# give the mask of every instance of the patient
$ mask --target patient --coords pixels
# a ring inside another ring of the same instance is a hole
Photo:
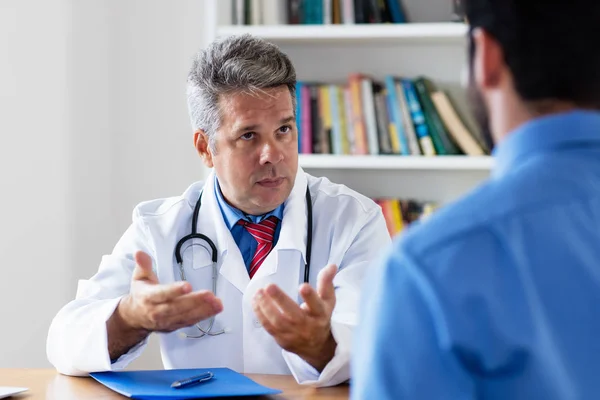
[[[490,180],[461,200],[444,208],[397,240],[368,275],[360,323],[354,342],[352,399],[591,399],[600,397],[600,204],[600,38],[600,2],[596,0],[466,0],[465,6],[470,28],[470,80],[475,109],[492,146],[495,163]]]

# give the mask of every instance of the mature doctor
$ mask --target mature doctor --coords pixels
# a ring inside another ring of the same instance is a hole
[[[353,328],[356,324],[360,285],[370,263],[390,241],[381,210],[373,201],[341,185],[308,175],[298,167],[297,130],[295,123],[295,71],[288,57],[272,44],[247,35],[218,40],[199,53],[190,72],[188,82],[188,103],[194,130],[194,144],[202,160],[213,170],[204,183],[194,183],[180,196],[140,203],[133,212],[133,221],[110,255],[103,258],[98,271],[91,279],[79,282],[76,298],[61,309],[51,324],[47,341],[48,360],[63,374],[78,375],[96,371],[121,369],[141,354],[152,331],[159,335],[164,368],[226,367],[245,373],[293,374],[299,383],[328,387],[349,380],[349,351]],[[193,231],[204,236],[179,242]]]

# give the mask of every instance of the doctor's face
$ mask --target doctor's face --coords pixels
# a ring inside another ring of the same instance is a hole
[[[206,135],[200,132],[195,135],[195,144],[207,167],[214,167],[224,197],[230,204],[248,214],[259,215],[272,211],[287,199],[293,187],[298,166],[297,132],[291,95],[286,85],[274,88],[267,89],[262,93],[249,94],[243,93],[222,94],[219,102],[221,113],[221,126],[217,133],[214,152],[208,145]]]

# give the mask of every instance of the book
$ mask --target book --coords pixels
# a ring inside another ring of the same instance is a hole
[[[431,79],[421,76],[413,78],[388,75],[380,79],[357,72],[348,75],[345,82],[320,82],[298,81],[296,88],[296,110],[298,130],[298,151],[303,154],[368,155],[434,156],[449,155],[479,155],[489,153],[479,140],[469,131],[449,98],[433,100],[433,93],[440,92]]]
[[[436,87],[431,80],[425,77],[419,77],[414,80],[414,85],[417,91],[419,99],[422,105],[425,116],[425,118],[433,139],[437,154],[445,154],[454,155],[461,154],[460,150],[457,147],[451,140],[431,99],[431,93],[437,91]]]
[[[482,148],[467,129],[455,110],[446,94],[442,91],[438,91],[431,94],[432,100],[438,112],[449,132],[465,154],[472,156],[481,156],[485,154]]]
[[[237,25],[270,25],[293,24],[316,25],[359,24],[406,23],[407,19],[405,10],[402,0],[269,0],[229,0],[227,6],[231,6],[232,24]],[[219,2],[227,2],[227,0],[219,0]]]
[[[428,217],[440,207],[437,203],[429,201],[420,201],[413,199],[376,198],[374,200],[381,208],[390,237],[394,237],[410,226],[415,221],[423,220]]]
[[[452,22],[466,23],[466,17],[464,11],[464,0],[452,0]]]

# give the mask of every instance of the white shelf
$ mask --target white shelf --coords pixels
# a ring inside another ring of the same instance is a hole
[[[265,25],[254,26],[250,25],[235,26],[221,26],[217,28],[217,36],[226,36],[248,33],[271,41],[294,43],[310,42],[317,43],[325,42],[364,41],[379,41],[383,40],[397,42],[407,41],[412,42],[435,41],[464,41],[467,31],[467,25],[459,23],[407,23],[405,24],[372,24],[338,25]]]
[[[206,0],[207,7],[203,22],[207,30],[206,37],[212,40],[219,37],[248,33],[276,44],[287,54],[294,65],[300,80],[316,82],[342,82],[352,73],[358,72],[381,78],[387,75],[411,76],[426,75],[451,95],[462,115],[468,110],[467,99],[461,80],[465,67],[468,26],[462,23],[428,21],[448,21],[452,14],[452,4],[447,0],[404,0],[407,14],[415,22],[400,24],[295,25],[232,25],[232,0]],[[492,157],[444,156],[428,157],[420,156],[378,155],[372,156],[300,154],[298,164],[313,176],[325,176],[333,182],[345,185],[369,197],[414,198],[433,201],[444,204],[460,197],[489,178],[493,163]],[[465,114],[469,126],[476,123]]]
[[[313,155],[301,154],[299,157],[299,165],[305,169],[359,169],[363,170],[367,169],[386,170],[446,170],[479,171],[487,171],[491,170],[493,163],[492,157],[488,156],[477,157],[469,156],[437,156],[433,157],[417,156],[400,156],[396,155],[376,156],[334,155]]]

